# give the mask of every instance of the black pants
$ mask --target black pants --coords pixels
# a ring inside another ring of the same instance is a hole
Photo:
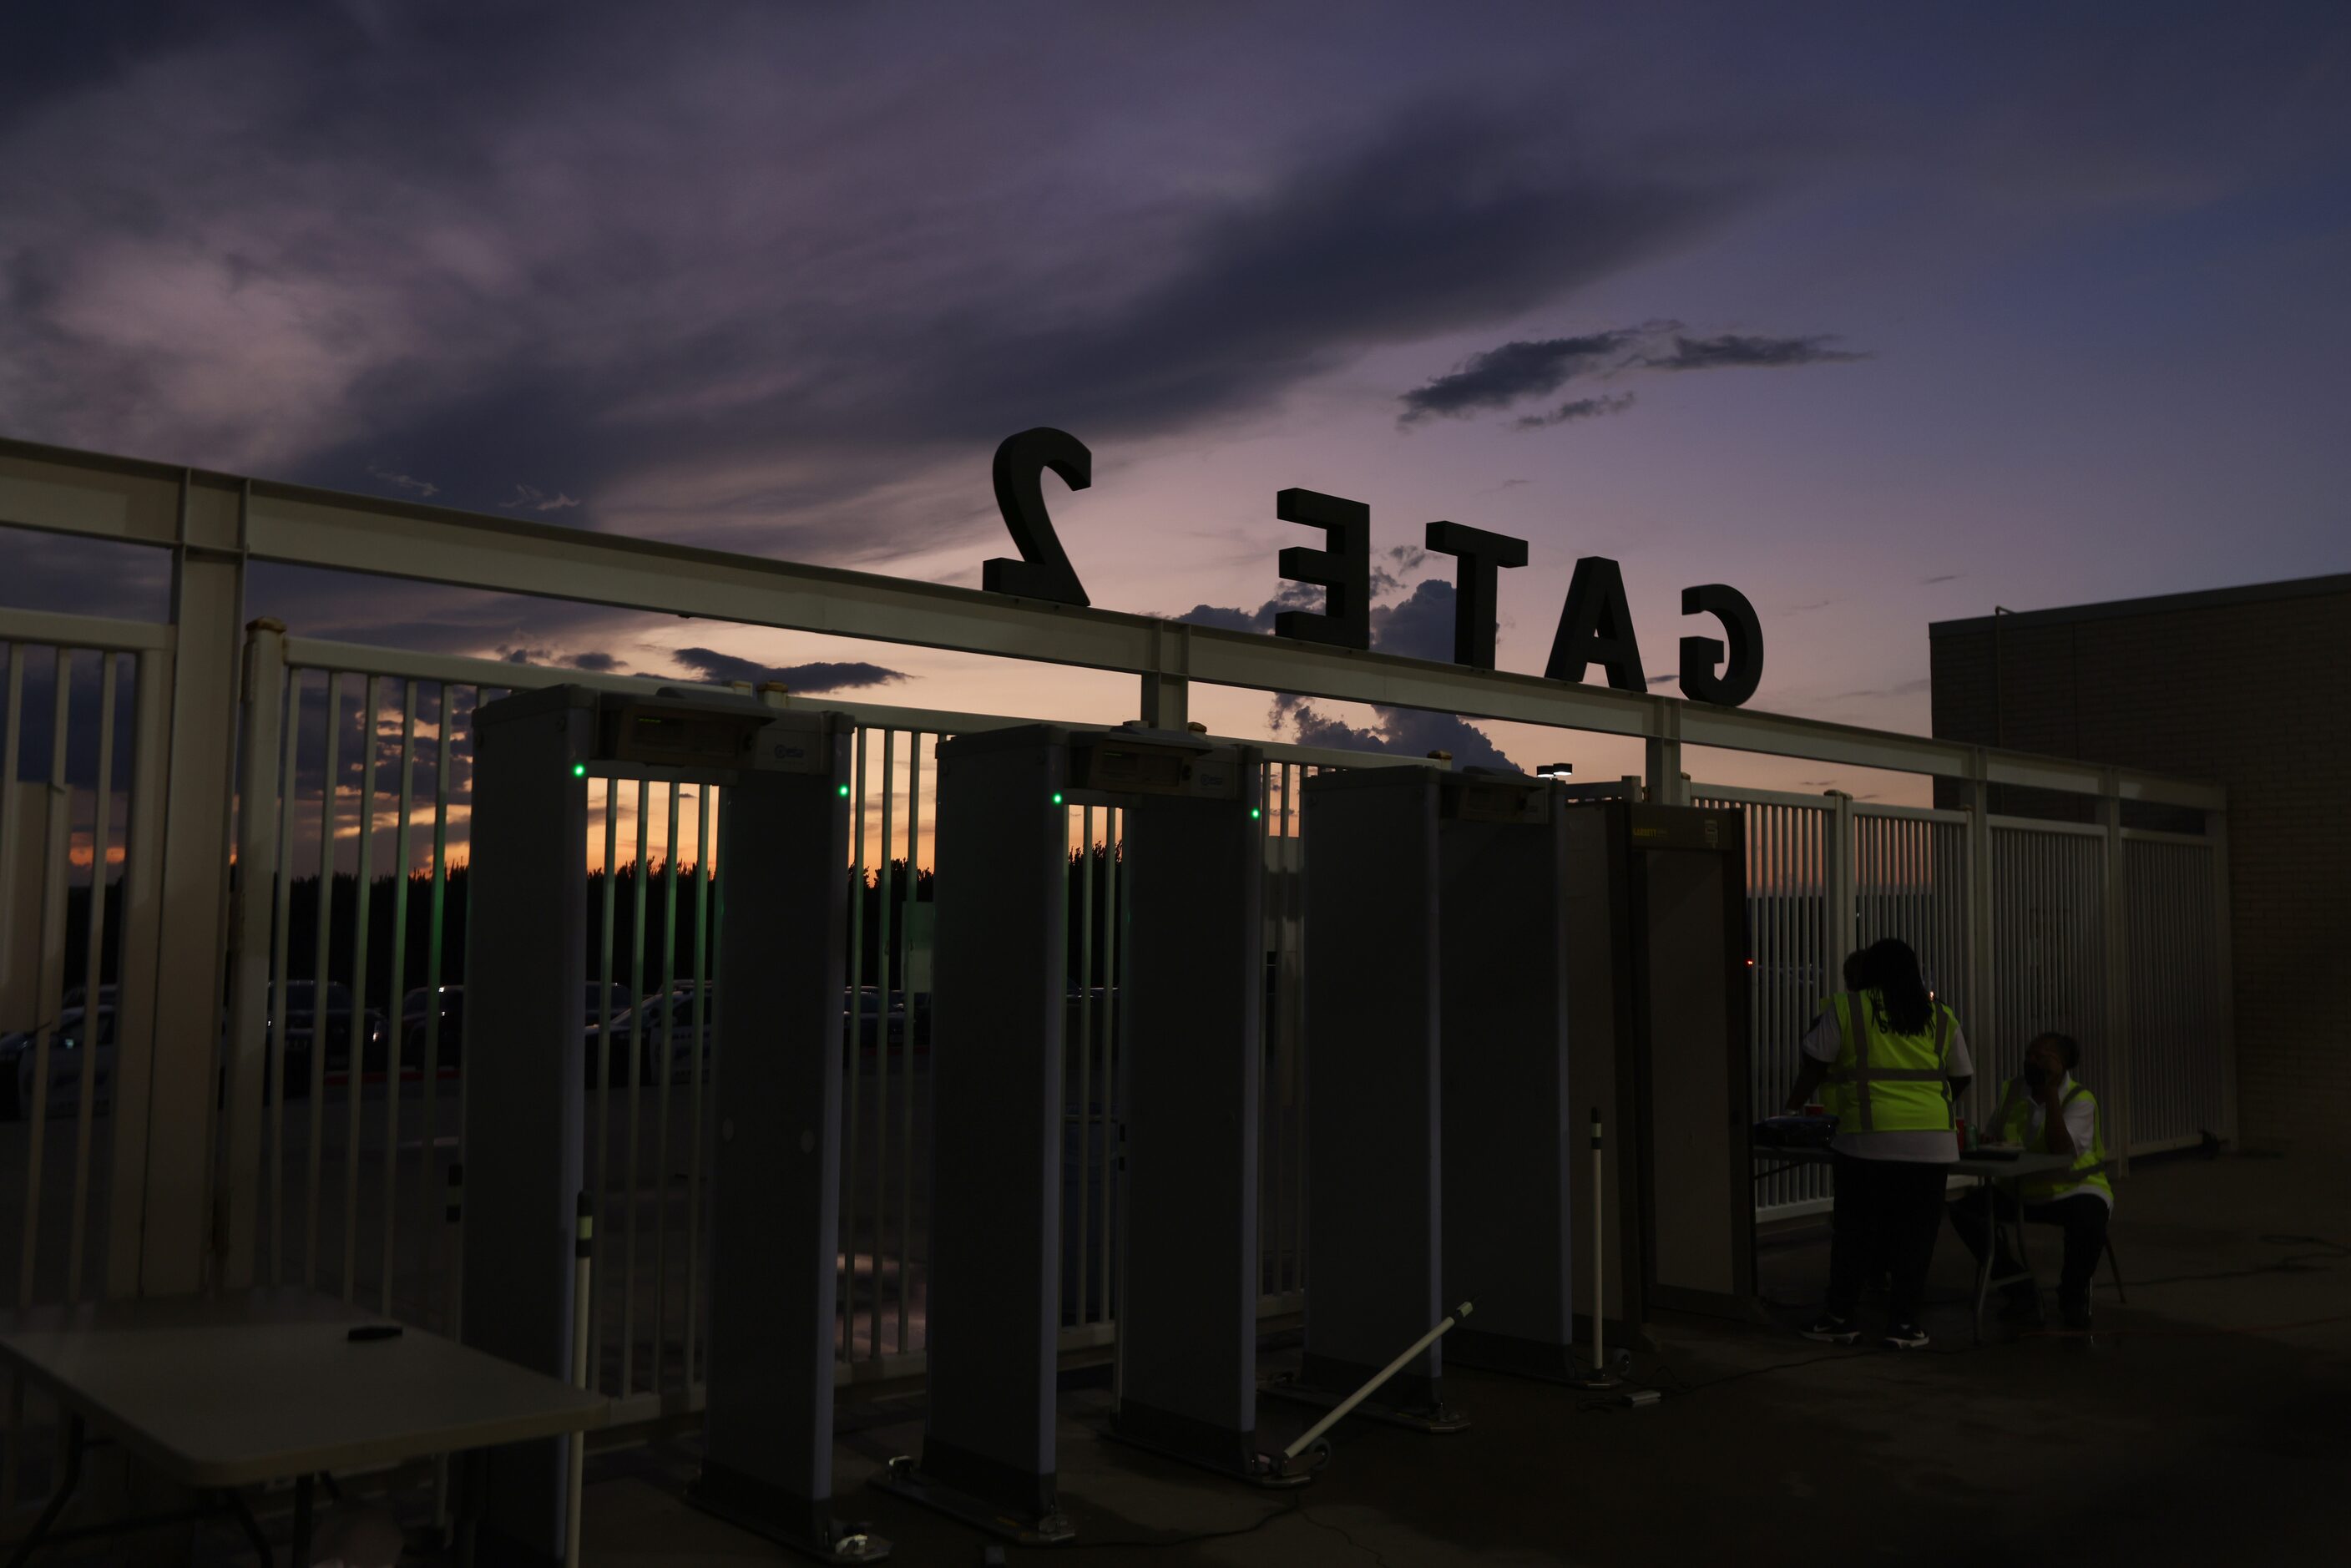
[[[1834,1317],[1851,1319],[1864,1282],[1878,1270],[1891,1274],[1888,1322],[1915,1322],[1941,1218],[1948,1170],[1942,1164],[1865,1159],[1837,1152],[1833,1163],[1834,1183],[1830,1275],[1825,1308]]]
[[[2051,1201],[2024,1204],[2022,1216],[2026,1222],[2059,1226],[2064,1234],[2064,1255],[2059,1285],[2060,1302],[2068,1307],[2086,1305],[2096,1267],[2105,1247],[2110,1217],[2109,1205],[2089,1193],[2079,1193]],[[1951,1227],[1974,1256],[1981,1260],[1985,1248],[1983,1201],[1980,1193],[1970,1193],[1950,1204]],[[1995,1277],[2023,1271],[2011,1256],[2004,1232],[1998,1236],[1994,1261]],[[2018,1215],[2018,1202],[2010,1193],[1996,1192],[1992,1202],[2001,1221],[2013,1220]],[[2011,1289],[2022,1292],[2021,1282]]]

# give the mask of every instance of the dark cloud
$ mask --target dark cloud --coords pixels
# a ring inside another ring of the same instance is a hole
[[[1276,734],[1290,733],[1299,744],[1418,757],[1438,750],[1449,752],[1457,767],[1515,768],[1487,735],[1454,715],[1384,706],[1375,707],[1376,727],[1362,728],[1320,712],[1304,699],[1284,694],[1276,697],[1269,719]]]
[[[1513,422],[1516,428],[1535,429],[1584,419],[1625,413],[1635,403],[1635,393],[1627,392],[1570,400],[1545,414],[1523,416]]]
[[[765,666],[754,661],[697,646],[677,650],[673,657],[705,680],[717,683],[747,682],[755,685],[776,681],[796,694],[815,694],[870,687],[906,679],[904,673],[866,662],[814,662],[785,666]]]
[[[1462,416],[1482,410],[1503,407],[1525,398],[1552,392],[1570,380],[1611,361],[1639,337],[1639,329],[1622,329],[1586,336],[1512,341],[1472,356],[1458,369],[1403,394],[1401,423],[1410,423],[1436,416]]]
[[[577,668],[592,673],[610,674],[626,667],[611,653],[601,652],[587,652],[572,655],[568,662]]]
[[[1253,613],[1238,608],[1202,603],[1173,618],[1178,621],[1197,625],[1246,632],[1270,633],[1277,604],[1270,601]]]
[[[1651,370],[1679,371],[1837,362],[1869,358],[1866,354],[1829,348],[1834,336],[1763,337],[1731,334],[1703,338],[1686,337],[1679,321],[1665,319],[1581,336],[1510,342],[1471,357],[1458,370],[1403,394],[1399,423],[1409,424],[1435,416],[1460,417],[1552,392],[1573,381],[1590,375],[1614,376]],[[1633,392],[1572,398],[1547,413],[1522,416],[1513,422],[1517,428],[1532,429],[1625,412],[1634,404]]]
[[[1868,354],[1826,347],[1838,340],[1832,334],[1795,337],[1773,337],[1726,334],[1709,338],[1674,337],[1672,350],[1667,354],[1645,356],[1640,362],[1645,368],[1675,371],[1729,368],[1768,368],[1856,361],[1872,357]]]
[[[1447,580],[1430,579],[1419,582],[1408,596],[1392,605],[1374,607],[1371,617],[1373,647],[1375,651],[1440,662],[1449,661],[1454,653],[1455,586]]]
[[[1934,585],[1963,579],[1968,574],[1961,572],[1950,572],[1928,576],[1920,580],[1921,585]]]

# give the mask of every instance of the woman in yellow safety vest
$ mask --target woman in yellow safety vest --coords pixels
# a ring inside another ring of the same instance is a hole
[[[1861,1337],[1855,1313],[1861,1284],[1877,1273],[1891,1276],[1885,1345],[1915,1350],[1928,1343],[1917,1312],[1942,1215],[1948,1166],[1958,1159],[1954,1101],[1972,1079],[1972,1061],[1955,1016],[1928,992],[1915,951],[1898,938],[1878,941],[1846,962],[1847,991],[1832,998],[1801,1044],[1804,1062],[1788,1104],[1797,1110],[1825,1082],[1833,1087],[1826,1103],[1838,1118],[1832,1144],[1834,1182],[1830,1274],[1823,1313],[1801,1332],[1825,1343],[1851,1344]]]
[[[2096,1265],[2105,1249],[2114,1199],[2094,1095],[2072,1077],[2082,1050],[2074,1038],[2048,1031],[2029,1045],[2022,1074],[2003,1086],[1995,1124],[1999,1140],[2034,1152],[2072,1156],[2070,1169],[2020,1180],[2016,1195],[1998,1190],[1992,1198],[2001,1223],[2022,1217],[2025,1221],[2058,1225],[2064,1237],[2058,1300],[2067,1329],[2086,1332],[2091,1326],[2090,1289]],[[2004,1288],[2003,1320],[2032,1326],[2043,1321],[2037,1291],[2030,1279],[2017,1279]],[[1971,1196],[1950,1206],[1954,1231],[1980,1260],[1987,1241],[1980,1201]],[[1995,1278],[2023,1273],[2010,1254],[2004,1229],[1993,1239]]]

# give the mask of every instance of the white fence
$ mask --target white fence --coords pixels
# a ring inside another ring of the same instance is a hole
[[[0,739],[0,1073],[24,1102],[0,1127],[0,1172],[23,1218],[18,1247],[0,1249],[17,1303],[301,1281],[435,1328],[464,1312],[455,1239],[464,1088],[462,1006],[438,999],[462,969],[473,709],[506,690],[564,681],[642,689],[637,680],[294,639],[239,626],[247,564],[265,559],[1131,672],[1148,720],[1180,727],[1190,679],[1643,737],[1651,799],[1738,803],[1748,822],[1756,1099],[1769,1109],[1792,1075],[1796,1045],[1852,946],[1883,934],[1907,937],[1977,1042],[1980,1092],[2043,1027],[2080,1034],[2116,1142],[2140,1152],[2231,1132],[2222,797],[2208,787],[2045,758],[1152,621],[210,476],[0,443],[0,522],[172,551],[170,624],[0,612],[6,707]],[[707,1098],[700,1047],[719,890],[704,870],[726,825],[722,790],[598,784],[590,972],[595,978],[591,1177],[607,1239],[594,1320],[600,1379],[631,1420],[693,1407],[698,1397]],[[920,1369],[924,1336],[928,800],[939,737],[1016,720],[824,701],[858,716],[858,848],[843,880],[852,930],[840,1345],[850,1377],[885,1378]],[[1102,1344],[1113,1333],[1107,1146],[1120,963],[1117,813],[1072,810],[1071,1051],[1063,1339]],[[1273,746],[1264,780],[1270,996],[1261,1194],[1266,1311],[1301,1302],[1299,787],[1308,770],[1403,759]],[[1974,809],[1937,812],[1686,784],[1684,743],[1963,779]],[[1987,816],[1990,784],[2074,790],[2101,801],[2096,829]],[[21,1387],[11,1393],[0,1511],[30,1495],[48,1456]],[[2119,826],[2125,797],[2202,810],[2211,837],[2132,832]],[[1791,1214],[1822,1199],[1805,1172],[1760,1185],[1762,1210]]]

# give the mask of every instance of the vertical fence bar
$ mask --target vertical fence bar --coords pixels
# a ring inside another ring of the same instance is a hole
[[[1090,1236],[1091,1199],[1095,1129],[1092,1071],[1094,890],[1092,860],[1095,808],[1087,805],[1080,810],[1081,838],[1076,863],[1080,883],[1080,916],[1078,986],[1078,1071],[1079,1173],[1076,1227],[1079,1242],[1076,1265],[1075,1322],[1090,1322],[1086,1239]]]
[[[55,649],[52,733],[44,847],[31,1093],[25,1097],[24,1112],[27,1120],[26,1172],[17,1305],[29,1307],[36,1299],[37,1243],[45,1173],[45,1149],[52,1049],[62,1009],[68,904],[68,857],[70,820],[68,757],[71,650],[61,646]]]
[[[706,1051],[696,1049],[692,1061],[687,1185],[687,1269],[682,1364],[684,1383],[690,1390],[696,1383],[696,1354],[702,1265],[701,1216],[704,1144],[705,1140],[704,1098]],[[716,1041],[717,999],[709,969],[712,934],[709,915],[711,883],[716,862],[714,849],[715,787],[705,783],[697,791],[696,864],[695,877],[695,931],[694,984],[696,996],[702,999],[698,1019],[703,1040]]]
[[[624,1259],[621,1282],[622,1323],[619,1396],[626,1399],[633,1389],[637,1238],[641,1188],[639,1157],[645,1014],[650,1002],[644,988],[650,818],[647,779],[636,779],[635,800],[636,827],[632,887],[630,1030],[623,1200]],[[664,1015],[669,998],[661,998]]]
[[[422,1068],[425,1124],[419,1164],[418,1234],[421,1281],[430,1281],[435,1239],[446,1228],[431,1224],[439,1131],[439,1052],[444,935],[448,801],[455,687],[445,681],[440,685],[426,961],[423,1054]],[[444,1301],[444,1331],[455,1334],[454,1310]],[[423,1322],[426,1288],[421,1283],[419,1318]]]
[[[287,1089],[287,1003],[290,976],[291,897],[301,701],[301,672],[288,670],[284,678],[281,774],[278,786],[278,842],[273,875],[274,914],[268,997],[269,1103],[267,1130],[270,1183],[269,1225],[270,1283],[276,1287],[284,1283],[285,1221],[285,1103]]]
[[[1117,1103],[1116,1035],[1121,1001],[1118,960],[1122,949],[1121,883],[1118,873],[1124,817],[1119,808],[1108,808],[1105,812],[1106,848],[1105,858],[1104,1007],[1102,1021],[1103,1056],[1102,1095],[1105,1103]],[[1110,1226],[1114,1206],[1112,1192],[1113,1178],[1105,1149],[1103,1193],[1098,1211],[1095,1265],[1099,1301],[1102,1303],[1102,1321],[1113,1322],[1118,1307],[1111,1293],[1113,1238]]]
[[[381,1312],[392,1315],[395,1274],[400,1108],[405,1024],[407,905],[409,894],[416,681],[403,682],[400,750],[399,819],[395,832],[395,865],[391,914],[392,932],[388,986],[384,1126]],[[433,1087],[423,1086],[428,1106]],[[437,998],[427,998],[427,1007],[437,1005]],[[429,1164],[429,1138],[424,1157]]]
[[[861,726],[856,732],[852,801],[852,836],[849,918],[846,1069],[846,1136],[842,1165],[841,1264],[840,1295],[843,1338],[841,1359],[852,1361],[856,1358],[857,1304],[855,1281],[858,1258],[858,1172],[860,1156],[861,1088],[863,1037],[862,943],[866,859],[866,768],[869,731]]]
[[[604,831],[601,909],[601,924],[598,995],[598,1042],[594,1063],[595,1138],[590,1186],[596,1194],[605,1235],[611,1235],[613,1200],[610,1166],[611,1054],[613,1035],[611,999],[616,942],[616,900],[619,877],[618,815],[620,781],[609,776],[602,780]],[[600,1279],[594,1292],[590,1330],[592,1375],[601,1382],[602,1365],[601,1352],[607,1317],[602,1305],[611,1293],[610,1281]]]
[[[360,766],[350,1012],[347,1050],[346,1092],[348,1095],[342,1298],[347,1303],[356,1300],[357,1281],[359,1178],[361,1166],[362,1093],[367,1032],[368,965],[372,872],[372,841],[377,756],[375,727],[378,709],[377,679],[371,674],[362,677],[360,735]]]
[[[77,1101],[78,1124],[68,1239],[69,1250],[66,1298],[69,1304],[81,1300],[99,1047],[117,1026],[120,1009],[102,1007],[102,962],[108,884],[107,863],[110,844],[114,737],[118,670],[117,653],[100,653],[100,707],[92,833],[92,873],[87,914],[81,1079]],[[0,884],[0,897],[8,895],[4,883]]]
[[[901,925],[906,953],[900,970],[907,1013],[904,1086],[901,1110],[901,1161],[896,1352],[904,1354],[910,1349],[911,1283],[914,1255],[912,1198],[914,1182],[914,1080],[919,1012],[913,962],[915,910],[919,890],[919,839],[921,817],[921,731],[910,732],[908,744],[909,795],[904,915]]]
[[[886,727],[882,730],[881,813],[876,894],[878,1015],[876,1051],[874,1171],[871,1291],[872,1335],[869,1358],[877,1362],[883,1357],[883,1262],[887,1229],[891,1082],[892,915],[891,892],[895,757],[895,731]]]
[[[26,948],[15,925],[17,855],[17,796],[23,708],[24,647],[12,642],[5,645],[6,663],[6,704],[5,740],[0,740],[0,974],[12,973]],[[0,1511],[13,1506],[16,1490],[24,1390],[22,1374],[12,1372],[9,1380],[9,1404],[4,1451],[0,1451]]]
[[[663,1387],[669,1290],[667,1263],[670,1224],[668,1143],[673,1082],[676,1075],[676,1026],[681,999],[677,983],[679,784],[674,779],[666,787],[667,806],[664,844],[665,899],[663,940],[663,1038],[657,1094],[654,1171],[654,1294],[653,1364],[649,1386],[658,1393]],[[686,1004],[691,1021],[687,1047],[698,1059],[702,1040],[706,1038],[705,1000],[697,991]]]

